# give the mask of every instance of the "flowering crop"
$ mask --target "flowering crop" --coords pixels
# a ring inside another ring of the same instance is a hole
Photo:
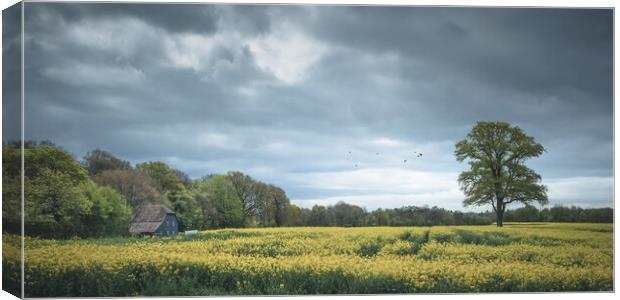
[[[196,236],[165,238],[90,239],[65,241],[25,238],[25,292],[28,297],[55,296],[205,295],[240,294],[268,294],[393,293],[549,291],[612,291],[613,277],[612,224],[513,223],[501,228],[486,226],[319,228],[228,229],[202,232]],[[5,254],[6,265],[17,267],[19,261]],[[5,236],[5,244],[15,237]]]

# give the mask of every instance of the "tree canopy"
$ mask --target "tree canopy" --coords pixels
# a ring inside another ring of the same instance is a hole
[[[503,122],[478,122],[462,141],[457,142],[455,153],[457,161],[462,162],[467,159],[470,169],[461,173],[458,179],[460,185],[466,197],[462,203],[466,206],[482,206],[491,205],[496,214],[497,226],[502,226],[503,216],[507,205],[514,202],[529,204],[533,202],[544,204],[548,202],[545,185],[540,184],[542,177],[524,164],[528,159],[540,156],[545,150],[543,146],[535,141],[533,137],[526,135],[519,127]]]
[[[199,179],[194,182],[198,202],[202,207],[205,218],[203,224],[205,228],[243,227],[244,223],[244,215],[241,201],[233,188],[232,183],[229,177],[225,175],[216,175],[203,179]]]
[[[145,175],[139,172],[133,170],[116,169],[112,170],[106,170],[98,173],[92,176],[93,181],[102,186],[112,187],[126,198],[130,205],[134,208],[151,203],[160,203],[167,204],[160,192],[156,189]]]
[[[63,149],[48,143],[27,143],[24,149],[24,206],[25,212],[24,223],[26,234],[50,237],[91,236],[97,236],[113,234],[123,234],[127,229],[127,224],[131,217],[131,211],[124,197],[112,189],[99,187],[91,181],[82,165],[68,152]],[[20,171],[12,166],[18,166],[21,158],[21,148],[10,146],[3,149],[3,168],[6,164],[7,169],[3,169],[3,198],[11,204],[19,203],[19,179]],[[3,215],[12,225],[16,221],[14,216]]]
[[[84,158],[83,164],[87,171],[89,175],[94,175],[107,170],[127,170],[131,169],[131,164],[127,161],[122,160],[117,158],[109,152],[100,149],[96,149],[87,153]]]

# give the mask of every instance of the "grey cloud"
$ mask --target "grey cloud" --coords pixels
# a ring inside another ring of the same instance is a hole
[[[172,32],[194,32],[207,33],[217,30],[218,15],[216,13],[213,6],[204,5],[178,4],[174,5],[156,4],[116,3],[117,4],[101,3],[27,3],[26,6],[28,14],[35,16],[41,13],[58,15],[63,19],[69,22],[74,22],[86,19],[95,19],[102,18],[113,19],[121,17],[133,17],[138,18],[154,26],[159,27]]]
[[[2,11],[3,32],[2,30],[3,47],[2,51],[3,55],[2,74],[2,92],[3,104],[2,119],[3,124],[2,129],[3,143],[21,139],[21,40],[21,7],[18,3]]]

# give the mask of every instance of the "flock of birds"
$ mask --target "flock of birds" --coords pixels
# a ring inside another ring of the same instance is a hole
[[[415,158],[419,158],[423,157],[423,153],[415,151],[413,153]],[[351,158],[352,152],[350,151],[348,151],[348,154],[346,158],[348,162],[349,160],[350,162]],[[408,161],[408,159],[404,159],[403,162],[403,164],[406,164]],[[377,156],[381,155],[381,153],[377,152],[374,154]],[[354,165],[357,169],[358,165],[359,164],[355,163]]]

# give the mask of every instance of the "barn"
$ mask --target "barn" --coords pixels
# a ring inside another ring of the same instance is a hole
[[[173,236],[178,234],[178,230],[179,224],[176,215],[174,211],[162,205],[146,205],[138,208],[133,220],[130,225],[129,230],[130,234],[156,235],[157,236]]]

